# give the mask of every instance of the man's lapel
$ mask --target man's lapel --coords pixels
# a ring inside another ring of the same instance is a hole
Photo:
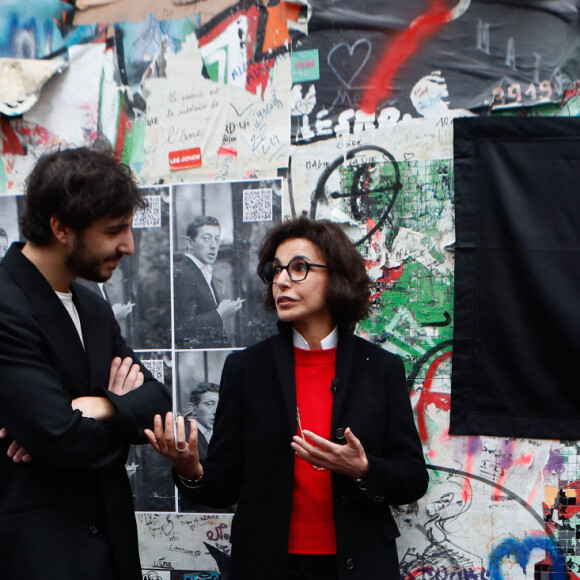
[[[70,316],[56,295],[55,297],[58,302],[52,313],[39,313],[36,318],[45,331],[55,350],[69,366],[78,380],[78,385],[68,381],[62,383],[73,397],[81,396],[89,394],[87,358],[78,333]]]
[[[103,308],[97,308],[97,300],[91,300],[92,308],[88,305],[87,301],[82,299],[82,289],[78,290],[77,286],[73,284],[72,289],[83,332],[85,359],[88,365],[87,370],[91,393],[98,386],[103,387],[108,384],[111,360],[111,342],[108,338],[111,332],[110,320]]]
[[[281,389],[288,420],[288,427],[291,435],[296,434],[297,423],[296,419],[297,415],[297,410],[295,380],[294,352],[291,337],[285,337],[280,334],[272,337],[272,346],[274,353],[274,360]]]
[[[214,279],[212,279],[211,286],[211,290],[213,294],[213,298],[216,304],[217,307],[221,301],[220,294],[217,289],[216,285],[214,283]]]
[[[338,425],[338,418],[343,407],[349,387],[349,378],[351,375],[352,359],[353,361],[354,338],[352,334],[348,332],[341,332],[338,343],[337,349],[335,379],[334,398],[331,422],[331,433],[334,434]]]
[[[73,322],[66,309],[48,282],[36,267],[21,252],[22,244],[15,245],[9,251],[5,257],[3,263],[25,295],[35,311],[34,317],[42,328],[51,346],[65,365],[69,367],[76,377],[77,381],[68,381],[64,385],[73,397],[88,394],[88,373],[87,362],[84,349]]]

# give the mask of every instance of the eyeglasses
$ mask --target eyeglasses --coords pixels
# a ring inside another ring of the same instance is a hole
[[[286,266],[282,266],[279,262],[270,262],[265,264],[259,274],[264,283],[270,285],[274,284],[277,277],[281,274],[283,270],[286,270],[291,281],[296,282],[303,281],[307,276],[310,268],[315,267],[328,268],[328,265],[310,263],[302,258],[293,258]]]

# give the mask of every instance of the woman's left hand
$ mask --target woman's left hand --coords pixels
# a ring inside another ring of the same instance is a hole
[[[174,425],[174,416],[173,412],[167,412],[164,425],[161,415],[154,415],[154,430],[145,429],[145,433],[150,443],[158,453],[172,462],[179,475],[189,480],[198,481],[203,474],[203,469],[200,463],[198,449],[198,434],[197,423],[194,419],[190,419],[190,431],[189,438],[186,437],[185,417],[177,415]]]
[[[346,445],[334,443],[307,430],[303,431],[305,438],[294,436],[291,446],[299,457],[316,467],[322,468],[354,478],[362,478],[368,473],[368,460],[361,443],[355,436],[349,427],[345,431]]]

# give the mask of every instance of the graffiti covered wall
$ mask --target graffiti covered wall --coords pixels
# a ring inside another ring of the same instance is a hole
[[[128,314],[119,318],[124,333],[150,367],[173,389],[176,409],[188,413],[192,383],[218,382],[224,357],[231,348],[242,348],[272,331],[274,322],[259,310],[259,286],[254,278],[256,249],[266,227],[285,216],[308,215],[340,223],[364,255],[373,284],[372,311],[356,332],[404,358],[413,406],[431,476],[428,494],[415,505],[393,507],[401,533],[398,546],[403,578],[473,579],[575,577],[580,574],[580,525],[576,498],[580,479],[577,442],[448,436],[453,329],[454,211],[453,121],[470,115],[577,116],[580,72],[578,1],[498,3],[471,0],[348,1],[169,2],[66,2],[59,0],[7,0],[0,17],[0,100],[2,148],[0,159],[0,224],[9,243],[20,238],[17,220],[24,180],[40,154],[60,144],[88,145],[106,140],[134,170],[152,202],[136,228],[137,253],[108,285],[112,305],[128,305]],[[231,511],[207,514],[202,506],[189,506],[174,492],[167,466],[146,449],[133,449],[128,465],[135,496],[143,563],[148,578],[218,578],[228,557]],[[178,343],[172,306],[178,299],[171,281],[186,250],[186,223],[196,214],[218,214],[225,233],[217,267],[223,296],[245,302],[228,324],[229,346]]]

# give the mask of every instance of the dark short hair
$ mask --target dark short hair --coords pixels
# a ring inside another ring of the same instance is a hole
[[[209,382],[199,382],[192,390],[190,394],[190,402],[193,406],[197,407],[200,403],[202,395],[208,392],[219,392],[219,385],[215,383]]]
[[[186,236],[192,240],[196,239],[200,228],[207,225],[221,227],[218,219],[212,216],[196,216],[190,223],[187,227]]]
[[[26,182],[26,206],[21,222],[23,235],[31,242],[40,246],[49,244],[52,238],[50,219],[54,216],[77,233],[81,233],[96,220],[106,217],[116,218],[130,216],[135,210],[144,208],[146,204],[130,168],[117,160],[111,147],[101,146],[93,148],[84,147],[63,149],[41,156]]]
[[[329,278],[326,298],[327,306],[335,323],[351,325],[361,320],[367,313],[370,305],[370,280],[367,274],[364,259],[339,225],[327,220],[313,220],[304,216],[283,222],[268,231],[263,241],[259,254],[258,275],[262,272],[266,264],[272,261],[280,244],[289,239],[302,238],[309,240],[318,248],[328,266]],[[262,299],[267,310],[275,310],[275,302],[272,291],[272,286],[267,286]]]

